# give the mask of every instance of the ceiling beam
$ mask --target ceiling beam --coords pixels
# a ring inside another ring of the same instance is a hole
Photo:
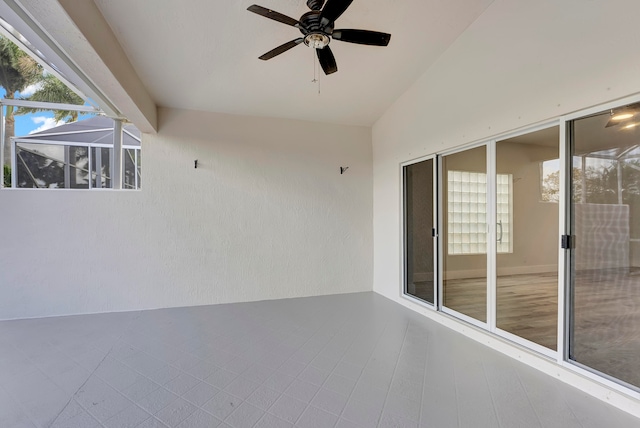
[[[157,132],[157,106],[147,91],[139,75],[138,76],[113,32],[95,4],[92,0],[21,0],[21,4],[23,8],[51,38],[65,54],[104,95],[119,110],[121,114],[136,125],[142,132],[153,133]]]

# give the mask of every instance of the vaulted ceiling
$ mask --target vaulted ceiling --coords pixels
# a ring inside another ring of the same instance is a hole
[[[269,61],[261,61],[257,57],[277,46],[301,35],[296,28],[247,12],[247,7],[255,3],[297,19],[308,10],[305,0],[243,0],[231,1],[197,0],[182,1],[166,0],[94,0],[154,102],[160,106],[258,116],[280,117],[336,123],[371,125],[456,39],[494,0],[354,0],[350,7],[337,21],[336,28],[358,28],[392,33],[389,47],[375,47],[332,41],[331,47],[336,58],[339,72],[328,76],[321,74],[319,84],[314,83],[314,53],[311,48],[301,45]]]

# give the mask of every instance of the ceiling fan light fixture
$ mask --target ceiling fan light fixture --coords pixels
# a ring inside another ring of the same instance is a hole
[[[349,7],[354,0],[306,0],[307,5],[311,11],[305,13],[297,20],[265,7],[254,4],[248,7],[248,11],[278,22],[297,28],[302,34],[302,36],[283,44],[260,56],[259,60],[269,60],[283,53],[304,42],[306,46],[314,48],[323,72],[327,75],[332,74],[338,71],[336,61],[329,44],[333,39],[342,42],[383,47],[388,45],[391,35],[376,31],[357,29],[334,29],[335,22]]]
[[[631,112],[621,112],[613,115],[610,120],[615,121],[620,121],[628,119],[633,117],[635,114]]]
[[[311,33],[304,37],[304,44],[315,49],[321,49],[328,45],[330,41],[329,37],[327,35],[320,33]]]

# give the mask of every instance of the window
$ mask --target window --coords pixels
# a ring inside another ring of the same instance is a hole
[[[103,116],[95,116],[36,132],[31,131],[26,135],[18,136],[11,138],[12,147],[11,170],[16,172],[12,178],[12,187],[17,188],[80,189],[93,189],[112,188],[112,172],[114,168],[113,162],[114,120]],[[132,125],[124,125],[122,133],[123,144],[122,159],[123,164],[122,175],[122,189],[140,189],[140,132]]]
[[[486,195],[486,174],[479,172],[458,171],[450,170],[447,175],[448,188],[448,254],[452,255],[475,254],[486,254],[487,248],[486,218],[487,212]],[[512,252],[512,239],[511,235],[512,227],[512,174],[497,174],[496,186],[497,190],[496,200],[497,212],[497,253],[507,253]]]
[[[541,188],[540,199],[543,202],[552,202],[556,203],[559,201],[560,185],[559,187],[560,169],[559,159],[554,159],[540,162],[540,190]]]
[[[141,137],[135,126],[111,119],[123,116],[64,61],[58,62],[59,58],[47,48],[48,44],[26,26],[20,26],[39,43],[37,48],[15,28],[0,18],[0,106],[4,138],[0,142],[0,162],[3,166],[0,187],[52,189],[101,189],[105,188],[140,189]],[[115,157],[114,147],[121,153]],[[112,175],[117,171],[118,177]]]

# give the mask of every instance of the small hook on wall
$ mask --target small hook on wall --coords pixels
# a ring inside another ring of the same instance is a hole
[[[198,160],[196,160],[198,159],[194,160],[194,168],[197,169],[198,167]]]
[[[349,169],[348,165],[347,167],[340,167],[340,173],[341,175],[345,173],[344,172]]]

